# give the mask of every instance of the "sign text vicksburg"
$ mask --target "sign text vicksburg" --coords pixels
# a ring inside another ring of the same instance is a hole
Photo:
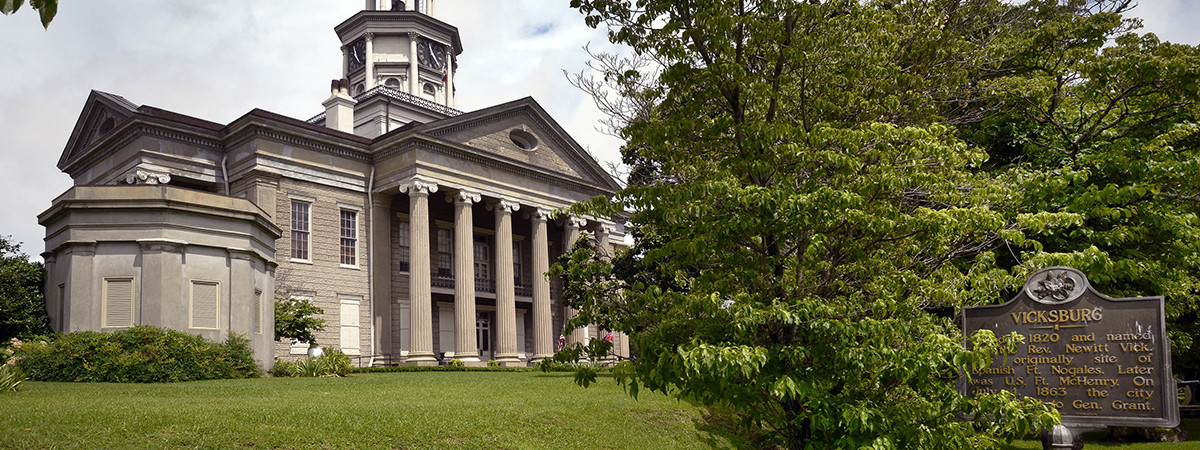
[[[1053,267],[1033,274],[1020,294],[1006,304],[963,309],[964,331],[968,336],[981,328],[991,330],[999,337],[1014,331],[1025,338],[1015,353],[995,356],[992,365],[960,381],[960,390],[969,395],[1004,390],[1049,402],[1060,410],[1064,426],[1085,427],[1110,426],[1173,427],[1178,424],[1178,406],[1170,363],[1170,347],[1164,332],[1164,306],[1162,297],[1112,299],[1093,290],[1081,272],[1067,267]]]

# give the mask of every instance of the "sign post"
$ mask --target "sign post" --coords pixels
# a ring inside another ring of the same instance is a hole
[[[1170,361],[1170,346],[1165,335],[1164,300],[1162,296],[1114,299],[1094,291],[1081,271],[1066,267],[1052,267],[1033,273],[1017,296],[1005,304],[963,309],[964,334],[968,336],[981,329],[991,330],[999,337],[1015,332],[1025,338],[1015,353],[995,356],[991,366],[971,373],[959,381],[959,391],[966,395],[1007,390],[1017,395],[1033,397],[1054,405],[1062,414],[1062,424],[1043,438],[1047,448],[1069,448],[1080,431],[1111,426],[1149,427],[1176,427],[1179,422],[1179,409]]]

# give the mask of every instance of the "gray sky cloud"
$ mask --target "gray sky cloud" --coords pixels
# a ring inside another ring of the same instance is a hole
[[[49,30],[43,30],[29,9],[0,20],[0,166],[0,235],[13,235],[27,253],[38,255],[44,234],[35,216],[49,207],[52,199],[69,188],[72,181],[55,166],[91,88],[121,95],[135,103],[150,105],[225,124],[256,107],[305,120],[321,111],[329,80],[340,76],[341,53],[333,27],[362,8],[363,0],[212,1],[180,2],[153,0],[93,0],[84,2],[64,2]],[[593,50],[611,50],[603,31],[586,28],[581,15],[564,1],[525,0],[439,0],[435,17],[458,27],[464,48],[457,79],[459,109],[472,110],[527,96],[533,97],[603,163],[619,161],[619,141],[594,130],[600,117],[590,99],[567,83],[563,73],[583,70],[588,57],[581,47],[590,42]],[[1145,0],[1135,12],[1145,18],[1146,29],[1167,40],[1191,44],[1200,43],[1200,31],[1193,25],[1200,12],[1199,2],[1184,0]]]

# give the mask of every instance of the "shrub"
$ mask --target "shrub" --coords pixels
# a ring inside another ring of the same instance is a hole
[[[487,367],[491,368],[495,368],[500,367],[500,364],[495,360],[488,360],[487,363]]]
[[[465,367],[465,363],[459,359],[455,358],[450,360],[447,364],[448,366],[453,367]]]
[[[293,377],[297,376],[298,372],[297,364],[290,361],[283,360],[275,362],[269,373],[272,377]]]
[[[322,355],[302,359],[294,363],[283,361],[277,361],[270,374],[279,377],[345,377],[354,370],[350,357],[339,350],[324,346]]]
[[[110,333],[83,331],[58,335],[51,341],[27,342],[15,353],[20,359],[18,365],[35,381],[100,382],[173,382],[214,379],[258,377],[259,373],[248,340],[242,336],[231,332],[225,342],[220,344],[179,331],[143,325]]]
[[[15,391],[17,386],[26,379],[25,375],[19,368],[12,364],[0,365],[0,393]]]

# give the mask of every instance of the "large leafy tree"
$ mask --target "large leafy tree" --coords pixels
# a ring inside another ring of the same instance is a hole
[[[1003,393],[964,398],[953,387],[963,368],[984,365],[997,342],[985,333],[972,337],[973,350],[965,349],[950,307],[993,302],[1020,278],[998,268],[991,249],[1006,241],[1023,241],[1029,224],[1065,220],[1060,212],[1012,215],[993,207],[1017,195],[1010,185],[981,170],[988,153],[959,139],[953,124],[979,121],[980,83],[1012,56],[1012,47],[997,40],[1022,33],[1020,9],[997,1],[865,1],[573,0],[591,25],[608,24],[612,41],[629,46],[658,70],[601,57],[602,79],[579,82],[594,92],[611,85],[618,99],[603,99],[627,143],[623,156],[632,169],[629,186],[611,200],[595,199],[582,208],[601,215],[630,210],[636,244],[607,262],[583,242],[555,269],[566,278],[567,302],[582,309],[577,321],[629,333],[638,358],[615,371],[633,394],[645,387],[736,410],[748,425],[768,431],[769,445],[973,448],[1050,423],[1055,417],[1043,404]]]
[[[28,256],[20,251],[20,245],[11,241],[11,237],[0,236],[0,341],[5,342],[14,337],[45,334],[50,332],[43,293],[46,271],[40,263],[29,261]]]
[[[1058,212],[1054,220],[1029,222],[1026,230],[1031,240],[996,253],[1002,266],[1023,270],[1064,264],[1082,269],[1099,291],[1118,296],[1165,295],[1175,370],[1191,378],[1200,375],[1200,345],[1196,344],[1200,309],[1200,151],[1200,109],[1200,51],[1196,47],[1162,42],[1151,34],[1137,34],[1138,21],[1125,16],[1132,3],[1124,0],[1041,0],[1026,4],[1027,23],[1010,43],[1015,53],[979,85],[991,95],[973,106],[994,112],[961,127],[963,138],[989,150],[988,172],[1013,182],[1020,194],[1002,208],[1015,215],[1043,212]]]

